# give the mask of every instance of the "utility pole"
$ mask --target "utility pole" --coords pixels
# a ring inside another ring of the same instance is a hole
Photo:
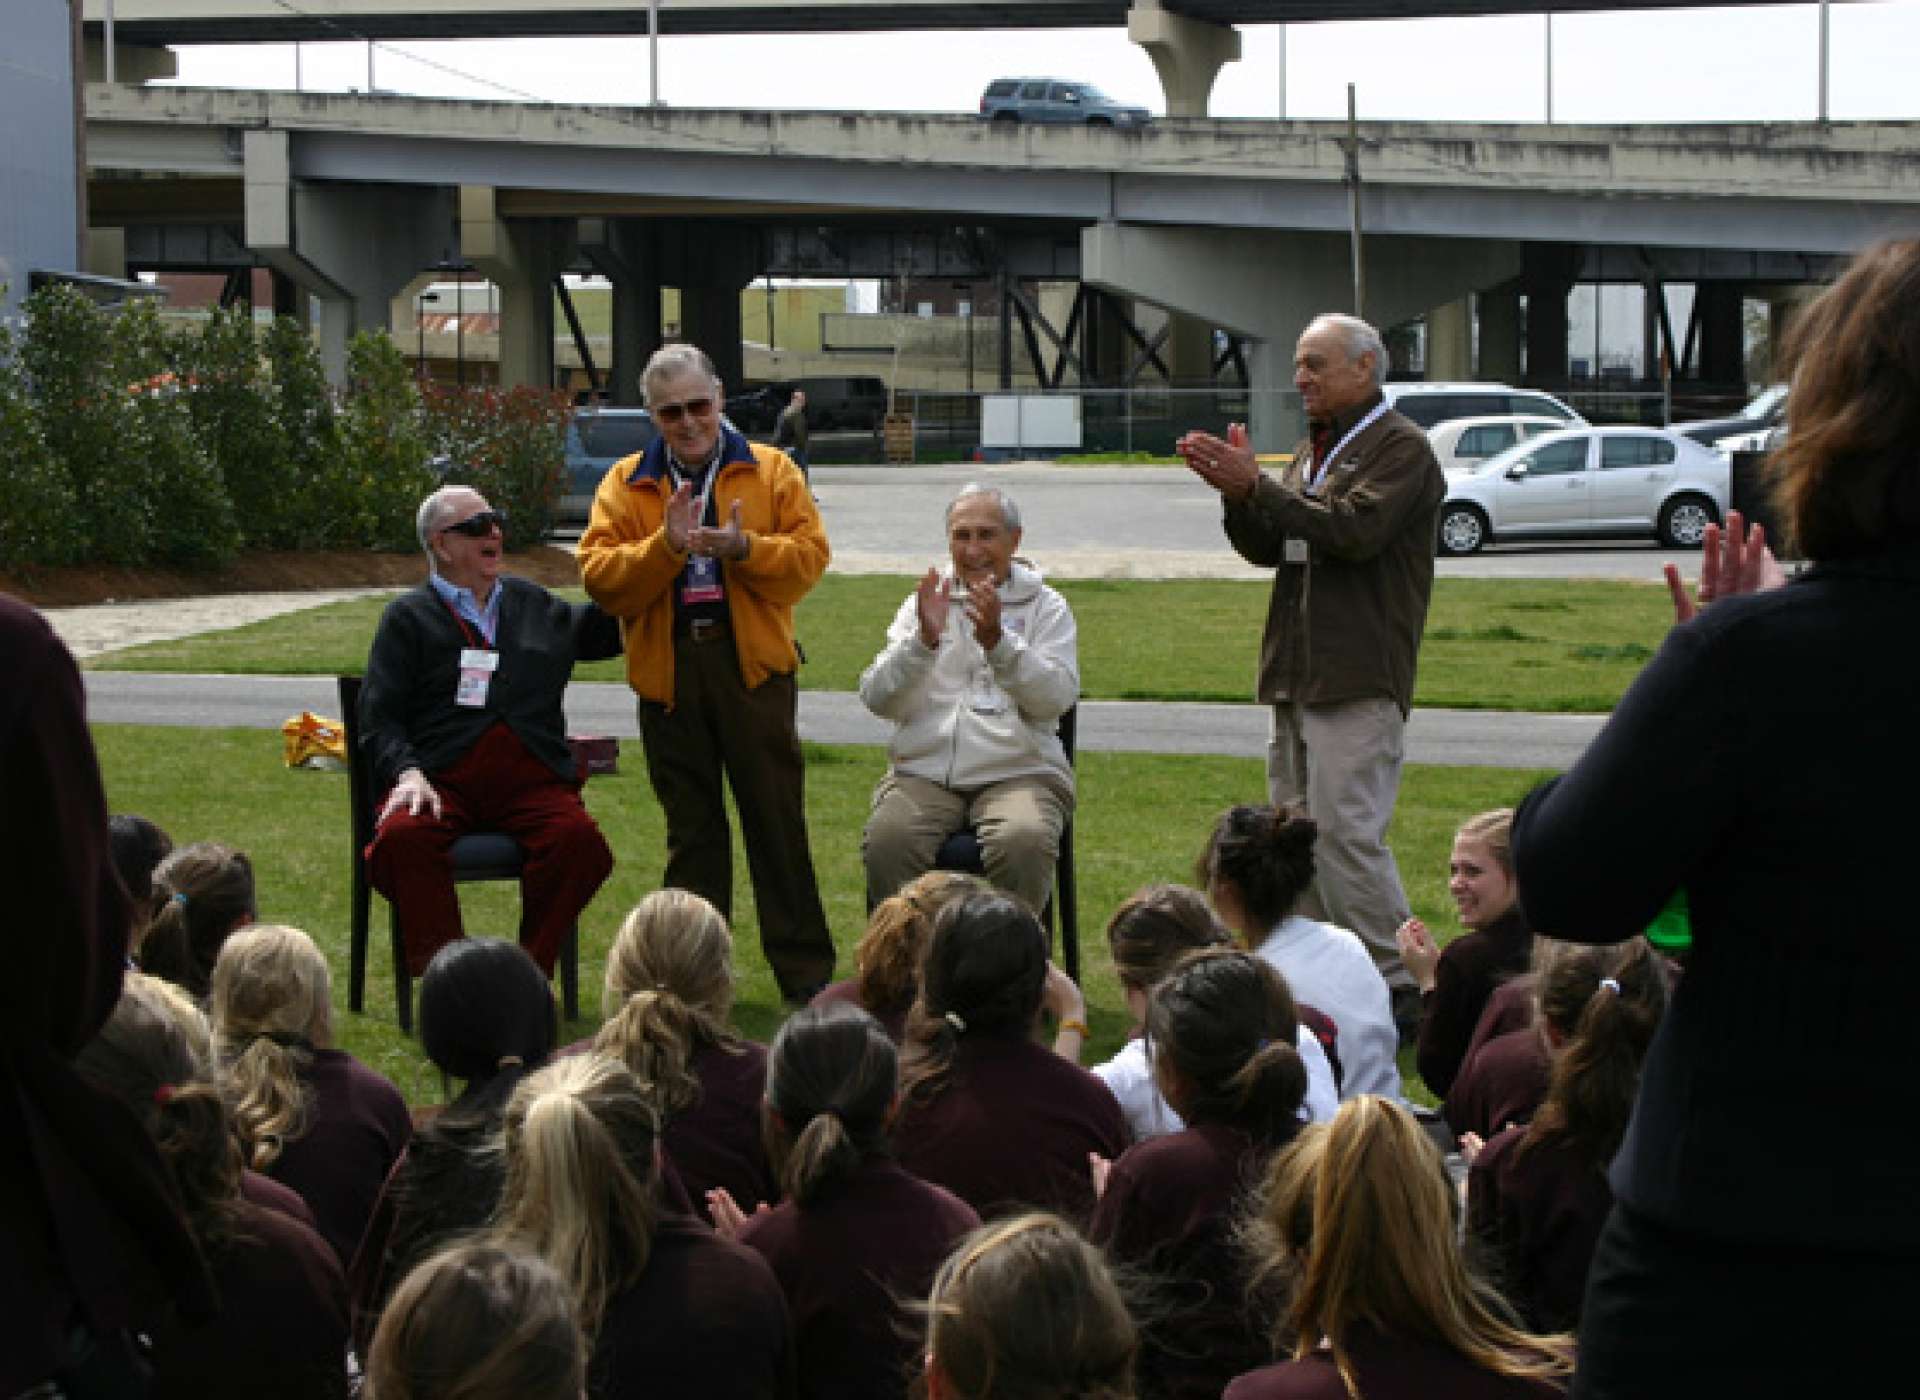
[[[1350,196],[1351,254],[1353,294],[1353,314],[1364,319],[1364,277],[1362,247],[1361,179],[1359,161],[1359,142],[1357,128],[1357,101],[1355,84],[1348,83],[1348,128],[1345,177]]]
[[[658,52],[659,28],[659,0],[649,0],[648,10],[649,16],[649,106],[657,108],[659,105],[659,75]]]
[[[1278,26],[1278,119],[1283,122],[1287,119],[1287,26],[1283,23]]]
[[[1830,55],[1829,0],[1820,0],[1818,11],[1818,122],[1824,126],[1829,122],[1829,61]]]

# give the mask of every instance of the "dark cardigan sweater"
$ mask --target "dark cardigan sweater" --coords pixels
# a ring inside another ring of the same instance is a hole
[[[416,766],[429,776],[455,763],[494,723],[506,722],[530,752],[565,781],[575,781],[575,762],[567,744],[562,699],[575,662],[620,654],[619,622],[594,605],[571,605],[527,580],[502,576],[495,585],[502,590],[496,640],[500,661],[492,676],[485,706],[468,708],[454,704],[461,651],[477,643],[429,584],[424,583],[388,603],[375,634],[360,701],[361,739],[381,790],[392,785],[402,770]]]
[[[1532,951],[1532,931],[1517,900],[1506,913],[1485,928],[1467,933],[1447,944],[1437,965],[1435,990],[1423,998],[1423,1016],[1415,1062],[1423,1080],[1435,1097],[1445,1098],[1461,1068],[1481,1015],[1497,986],[1527,971]]]

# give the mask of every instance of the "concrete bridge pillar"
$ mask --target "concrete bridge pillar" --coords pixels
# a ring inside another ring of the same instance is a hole
[[[449,190],[427,186],[328,184],[302,184],[291,178],[288,132],[250,128],[243,135],[245,241],[270,267],[307,293],[318,308],[322,365],[331,383],[345,383],[350,338],[361,329],[392,329],[389,319],[391,300],[422,268],[447,259],[453,251],[454,212]]]
[[[1291,383],[1293,352],[1300,330],[1319,312],[1348,306],[1351,293],[1350,249],[1345,233],[1141,226],[1107,222],[1082,231],[1082,276],[1090,284],[1139,298],[1253,339],[1249,354],[1251,433],[1257,451],[1285,451],[1298,439],[1302,421]],[[1368,241],[1368,305],[1377,325],[1394,324],[1479,287],[1509,280],[1519,273],[1519,247],[1511,242],[1384,236]]]
[[[553,388],[555,381],[554,331],[555,321],[553,282],[570,259],[572,228],[568,221],[547,219],[507,220],[498,216],[493,186],[462,186],[459,191],[460,248],[463,256],[500,289],[499,382],[503,387]]]
[[[608,368],[607,387],[609,402],[622,406],[639,406],[643,400],[638,380],[646,362],[662,340],[662,285],[653,228],[646,220],[596,218],[579,219],[575,233],[581,253],[611,284],[611,363]]]
[[[1573,245],[1529,243],[1523,251],[1524,269],[1520,287],[1526,298],[1525,318],[1526,382],[1531,385],[1553,387],[1567,384],[1569,319],[1566,301],[1578,276],[1582,251]]]
[[[658,228],[657,241],[659,280],[680,290],[680,335],[709,355],[727,392],[738,392],[745,377],[740,300],[742,289],[762,270],[763,257],[757,230],[729,223],[685,221]]]
[[[1511,283],[1479,294],[1476,298],[1479,332],[1478,362],[1475,378],[1517,384],[1522,376],[1520,291],[1517,283]]]
[[[1719,385],[1744,385],[1746,379],[1744,359],[1743,284],[1723,281],[1701,281],[1696,289],[1699,336],[1697,351],[1697,376],[1704,383]]]
[[[1470,381],[1473,377],[1473,322],[1471,298],[1464,296],[1428,310],[1426,315],[1427,339],[1426,374],[1431,381]]]
[[[1241,35],[1236,29],[1169,12],[1159,0],[1135,0],[1128,14],[1127,31],[1129,39],[1145,48],[1160,77],[1170,117],[1206,117],[1210,92],[1221,66],[1240,59],[1242,51]]]

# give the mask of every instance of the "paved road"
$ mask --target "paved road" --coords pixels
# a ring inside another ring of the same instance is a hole
[[[325,677],[184,676],[114,672],[87,672],[89,717],[96,722],[275,729],[288,717],[306,708],[327,716],[339,713],[333,681]],[[1463,766],[1566,767],[1578,756],[1602,722],[1599,716],[1543,715],[1419,709],[1407,731],[1407,757],[1410,762]],[[1080,745],[1085,750],[1263,757],[1266,737],[1266,711],[1255,704],[1168,704],[1093,701],[1081,706]],[[800,726],[803,739],[836,744],[885,744],[889,727],[869,714],[852,693],[807,691],[800,696]],[[580,682],[569,688],[566,707],[573,730],[638,739],[632,694],[622,685]]]

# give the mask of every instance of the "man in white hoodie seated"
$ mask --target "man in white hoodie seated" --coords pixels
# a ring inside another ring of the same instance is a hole
[[[1031,566],[1014,558],[1022,536],[1017,506],[1004,492],[973,483],[963,488],[946,510],[950,568],[931,568],[897,613],[884,647],[862,677],[859,695],[872,712],[895,723],[889,771],[876,789],[863,843],[869,900],[877,902],[931,867],[945,838],[970,824],[979,836],[987,879],[1040,911],[1051,889],[1061,834],[1074,801],[1073,771],[1056,732],[1059,719],[1078,699],[1076,623],[1066,602]]]

